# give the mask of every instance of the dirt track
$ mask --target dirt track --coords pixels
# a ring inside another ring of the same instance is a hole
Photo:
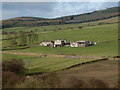
[[[105,58],[97,57],[92,57],[82,56],[68,55],[56,55],[58,54],[54,55],[49,55],[38,53],[28,53],[16,52],[12,52],[2,51],[2,53],[10,54],[21,55],[26,55],[30,56],[41,57],[41,58],[44,57],[52,57],[65,58],[70,58],[83,59],[103,59]]]

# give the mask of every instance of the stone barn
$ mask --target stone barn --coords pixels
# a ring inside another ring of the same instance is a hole
[[[58,47],[65,46],[67,42],[65,39],[58,39],[54,41],[54,47]]]
[[[44,46],[53,46],[54,42],[55,41],[51,41],[47,40],[45,41],[41,41],[43,42],[39,45]]]
[[[82,41],[70,42],[70,46],[73,47],[86,47],[90,45],[90,41],[80,40]]]

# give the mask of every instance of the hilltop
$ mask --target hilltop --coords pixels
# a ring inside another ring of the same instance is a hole
[[[40,26],[55,25],[66,24],[81,23],[89,22],[98,21],[111,18],[116,17],[120,15],[118,12],[119,7],[111,7],[113,8],[108,8],[103,10],[93,11],[95,12],[81,14],[75,15],[65,16],[57,18],[51,19],[46,18],[32,17],[19,17],[8,19],[2,21],[2,26],[3,28],[18,27],[31,27]]]

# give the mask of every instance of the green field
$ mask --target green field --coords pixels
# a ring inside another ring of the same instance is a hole
[[[80,47],[76,48],[68,47],[60,47],[54,48],[50,47],[36,46],[31,48],[20,50],[11,50],[14,52],[19,52],[28,53],[26,52],[35,53],[50,54],[65,54],[70,55],[68,54],[72,55],[73,54],[83,56],[102,56],[100,57],[109,56],[116,56],[118,53],[118,49],[117,44],[118,46],[117,42],[118,44],[117,40],[116,42],[106,43],[96,44],[98,45],[87,47]]]
[[[39,30],[39,29],[43,29],[43,27],[39,27],[38,31],[39,35],[39,41],[41,41],[45,39],[54,40],[52,39],[64,38],[68,40],[69,41],[79,40],[84,39],[98,41],[106,41],[113,40],[117,38],[117,36],[116,36],[118,32],[118,24],[109,24],[105,25],[101,25],[90,27],[86,27],[81,29],[75,28],[71,29],[73,30],[69,29],[63,28],[63,30],[55,31],[51,31],[50,27],[51,29],[51,27],[55,28],[57,26],[46,26],[48,29],[49,30],[44,32],[40,31]],[[6,38],[7,38],[4,34],[3,39]],[[20,29],[25,31],[28,29]],[[63,26],[64,28],[64,25],[61,25],[61,27]],[[46,39],[46,35],[47,33],[47,37]],[[70,26],[72,26],[71,24]],[[6,31],[8,31],[7,29]],[[74,27],[74,24],[73,25]]]
[[[58,55],[62,54],[67,55],[76,55],[83,56],[102,57],[108,57],[117,56],[118,54],[118,41],[117,43],[118,35],[118,25],[117,23],[113,24],[109,24],[93,26],[90,27],[86,26],[86,27],[83,25],[88,25],[88,23],[84,24],[79,24],[63,25],[59,25],[47,26],[31,28],[9,28],[4,30],[11,31],[19,31],[24,30],[28,31],[32,30],[37,29],[38,34],[39,36],[39,40],[34,44],[30,45],[29,44],[30,48],[17,50],[8,50],[8,52],[14,52],[31,53],[37,53],[49,55]],[[65,58],[49,57],[41,58],[30,56],[21,55],[3,54],[3,60],[16,59],[22,59],[23,61],[28,63],[27,65],[26,63],[26,68],[28,68],[28,73],[37,72],[49,72],[63,69],[70,66],[83,62],[85,62],[93,60],[94,59],[81,59]],[[95,45],[87,47],[79,47],[75,48],[69,47],[58,47],[56,48],[39,46],[39,43],[43,40],[54,40],[57,39],[66,39],[68,42],[73,41],[84,40],[88,40],[96,42],[100,42],[107,41],[116,40],[111,42],[105,43],[97,43],[97,45]],[[4,40],[2,41],[3,47],[8,46],[9,46],[9,44],[8,40]],[[79,30],[78,26],[82,26],[85,28],[80,29]],[[61,29],[56,31],[53,30],[60,28],[58,27],[61,27]],[[68,27],[72,27],[74,29],[68,29]],[[3,39],[7,38],[7,36],[3,36]],[[47,33],[47,37],[46,39],[46,35]],[[48,29],[45,31],[43,30]]]
[[[40,41],[47,39],[45,37],[46,34],[42,33],[39,33],[39,43],[36,45],[32,45],[31,48],[20,50],[13,50],[11,51],[20,52],[28,52],[35,53],[52,54],[73,54],[85,56],[113,56],[117,55],[117,49],[118,51],[117,43],[119,42],[115,41],[107,43],[99,43],[96,45],[88,47],[80,47],[76,48],[68,47],[57,47],[59,48],[45,47],[39,46]],[[91,27],[85,28],[81,30],[66,30],[55,32],[48,32],[48,36],[49,40],[60,39],[60,38],[67,39],[69,41],[86,40],[90,40],[95,42],[100,41],[98,42],[106,41],[117,40],[118,38],[117,33],[118,35],[118,24],[110,24],[108,25],[104,25]],[[106,52],[103,52],[104,51]]]
[[[109,23],[117,23],[118,22],[118,18],[120,17],[114,17],[112,18],[103,20],[91,22],[85,23],[72,24],[58,25],[43,26],[37,27],[29,27],[31,28],[25,27],[18,27],[8,28],[2,29],[2,31],[11,32],[15,32],[24,31],[28,32],[32,30],[33,32],[35,30],[41,33],[42,32],[49,32],[50,31],[55,32],[65,30],[77,30],[75,29],[79,30],[79,26],[84,27],[82,28],[94,26],[101,24],[102,22],[104,26],[105,22],[106,24]],[[8,38],[5,36],[3,36],[3,38]]]
[[[77,24],[73,24],[59,25],[44,26],[38,27],[33,27],[29,28],[25,27],[18,27],[2,29],[2,31],[11,32],[16,32],[23,31],[28,32],[32,30],[33,31],[35,31],[36,30],[39,35],[39,40],[36,42],[33,43],[39,43],[43,40],[47,40],[62,39],[67,39],[68,41],[85,40],[100,41],[104,41],[115,40],[119,37],[117,37],[118,31],[118,24],[115,22],[118,22],[118,17],[116,17],[114,18],[103,20],[93,22]],[[5,47],[9,46],[9,41],[7,40],[2,40],[2,44],[4,44],[1,46]],[[104,23],[102,22],[107,23],[113,23],[115,24],[111,24],[97,25],[100,23]],[[2,39],[6,39],[9,37],[5,35],[4,36],[3,34]],[[83,28],[78,28],[81,26]],[[47,39],[46,37],[47,34]]]
[[[40,72],[48,72],[60,70],[71,66],[77,64],[90,61],[92,61],[95,59],[78,59],[64,58],[53,58],[51,57],[47,58],[49,57],[44,58],[40,58],[31,56],[17,55],[7,54],[3,54],[3,59],[5,60],[20,59],[24,61],[25,65],[25,66],[28,70],[27,73]]]
[[[72,30],[67,30],[56,32],[48,32],[47,34],[48,39],[51,40],[57,39],[61,38],[66,39],[69,41],[84,40],[100,41],[104,41],[115,40],[119,37],[117,37],[118,31],[118,24],[112,24],[110,25],[103,25],[91,27],[84,28],[79,30],[76,29]],[[46,34],[42,33],[40,33],[39,36],[40,41],[41,41],[46,39],[46,36],[45,38]]]
[[[111,23],[117,23],[118,22],[118,18],[120,17],[114,17],[112,18],[111,18],[103,20],[90,22],[85,23],[71,24],[57,25],[44,26],[40,26],[39,28],[39,26],[35,27],[29,27],[31,28],[25,27],[19,27],[7,28],[3,29],[3,31],[12,32],[27,31],[36,30],[41,32],[42,31],[51,31],[60,30],[64,30],[69,28],[70,30],[70,28],[77,29],[78,29],[79,26],[84,27],[88,27],[98,25],[102,23],[104,24]]]

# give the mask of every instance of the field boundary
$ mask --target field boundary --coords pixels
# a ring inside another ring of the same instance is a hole
[[[77,67],[81,65],[89,64],[94,63],[100,61],[104,61],[109,59],[107,58],[103,58],[105,59],[97,59],[93,61],[91,61],[80,63],[70,66],[66,68],[60,70],[54,71],[53,72],[61,71],[70,69],[71,68]],[[36,72],[34,73],[28,73],[24,76],[27,76],[38,75],[46,73],[51,73],[49,72]]]
[[[81,63],[73,65],[64,69],[61,70],[65,70],[75,67],[86,64],[94,63],[95,62],[108,60],[108,58],[101,58],[103,59],[99,59],[91,61]]]

